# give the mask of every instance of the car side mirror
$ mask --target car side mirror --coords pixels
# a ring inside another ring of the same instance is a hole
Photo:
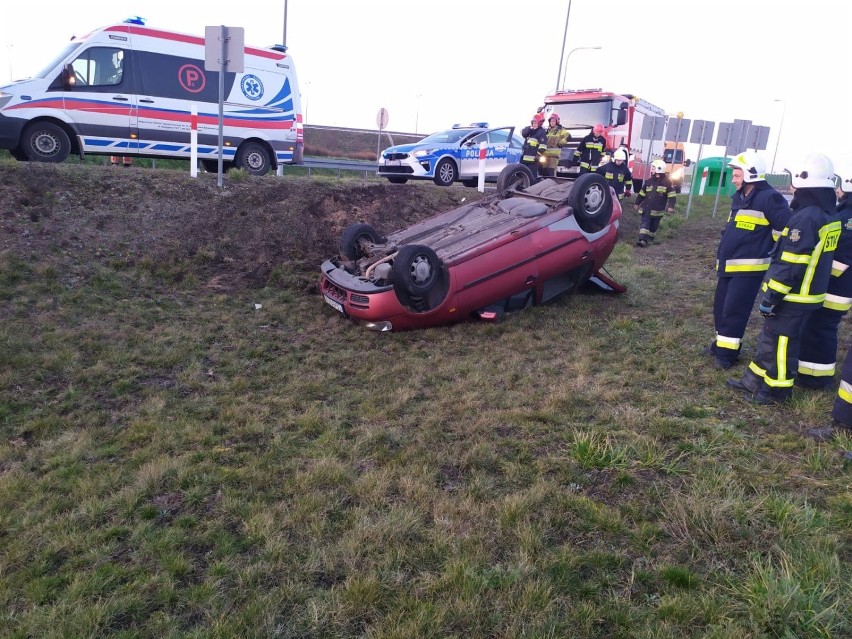
[[[63,87],[70,88],[76,86],[76,77],[73,68],[71,64],[66,64],[63,68],[61,75],[61,80]]]
[[[685,159],[684,165],[685,167],[689,167],[692,163],[692,160],[688,159],[686,161]]]
[[[616,125],[619,126],[626,124],[627,120],[627,111],[619,109],[617,113],[616,118]]]

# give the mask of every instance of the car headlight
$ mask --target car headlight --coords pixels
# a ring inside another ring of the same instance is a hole
[[[435,150],[436,149],[427,148],[429,149],[420,149],[416,151],[413,152],[414,157],[418,158],[433,154]]]

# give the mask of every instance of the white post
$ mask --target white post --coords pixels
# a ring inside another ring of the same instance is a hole
[[[698,193],[700,195],[704,195],[708,174],[708,167],[704,166],[702,173],[702,176]]]
[[[190,161],[190,171],[191,177],[196,178],[198,173],[198,151],[197,136],[198,120],[197,105],[193,103],[191,106],[190,133],[191,152]]]
[[[487,142],[485,141],[480,142],[479,151],[478,180],[478,192],[484,192],[485,188],[485,163],[487,148]]]

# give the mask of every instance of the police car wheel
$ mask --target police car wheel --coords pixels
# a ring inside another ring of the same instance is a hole
[[[271,160],[269,152],[266,147],[256,142],[247,142],[240,146],[235,158],[235,163],[236,167],[244,169],[249,173],[253,175],[264,175],[270,170],[271,164]]]
[[[443,159],[435,166],[435,174],[433,180],[436,185],[441,186],[450,186],[455,180],[457,176],[457,172],[456,167],[453,161],[448,159]]]
[[[602,176],[595,173],[588,173],[578,177],[574,182],[566,202],[573,210],[575,219],[582,230],[589,233],[593,233],[601,230],[610,222],[613,206],[610,188],[606,180]]]
[[[21,147],[24,154],[30,161],[57,163],[64,161],[69,155],[71,148],[70,139],[64,129],[52,122],[33,122],[24,129]]]

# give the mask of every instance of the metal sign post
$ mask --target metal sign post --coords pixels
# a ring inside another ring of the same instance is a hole
[[[218,71],[218,172],[217,185],[222,188],[224,135],[223,128],[223,121],[225,73],[241,73],[244,69],[244,29],[240,27],[209,26],[205,28],[205,71]]]
[[[662,141],[666,122],[665,116],[650,116],[644,118],[641,131],[639,136],[640,140],[647,140],[649,143],[642,177],[643,183],[651,176],[650,172],[646,177],[646,172],[650,166],[653,144],[654,141]]]
[[[761,150],[766,150],[770,131],[769,127],[753,125],[749,127],[746,138],[745,145],[747,148],[751,148],[756,151]]]
[[[381,155],[381,149],[380,151],[382,132],[386,127],[389,120],[389,115],[388,110],[383,107],[381,107],[378,112],[376,118],[376,122],[379,129],[377,141],[377,163],[379,162]]]
[[[690,143],[699,145],[698,158],[696,161],[696,168],[699,165],[702,157],[703,145],[712,143],[712,137],[716,122],[697,120],[692,124],[692,130],[690,139]],[[690,186],[690,192],[685,216],[688,220],[695,188],[695,175],[693,175],[692,183]]]

